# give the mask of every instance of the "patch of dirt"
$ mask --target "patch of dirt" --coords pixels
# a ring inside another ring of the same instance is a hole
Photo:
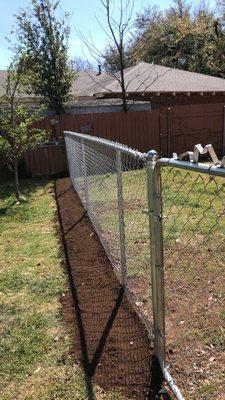
[[[162,377],[153,355],[151,340],[144,324],[129,301],[119,283],[102,246],[86,213],[76,193],[72,187],[70,178],[56,180],[55,187],[59,219],[61,227],[61,238],[63,243],[66,264],[71,290],[62,297],[62,311],[65,321],[69,324],[72,336],[72,346],[71,353],[82,363],[86,376],[86,382],[88,393],[88,399],[94,399],[92,383],[96,383],[106,390],[116,388],[131,399],[158,399],[157,394],[162,384]]]

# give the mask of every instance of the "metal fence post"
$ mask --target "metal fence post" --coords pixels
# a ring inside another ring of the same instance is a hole
[[[160,168],[156,166],[158,158],[158,154],[153,150],[147,153],[147,182],[148,202],[149,212],[150,234],[151,258],[152,297],[154,332],[154,338],[155,354],[160,364],[162,371],[164,371],[165,365],[165,310],[164,287],[164,276],[163,253],[162,213],[161,188],[161,177]]]
[[[67,137],[65,136],[66,153],[67,155],[68,166],[70,177],[71,175],[71,151],[68,141]]]
[[[225,105],[223,108],[223,125],[222,140],[222,156],[224,156],[225,154]]]
[[[74,186],[74,167],[75,169],[74,162],[74,155],[72,143],[74,143],[68,139],[67,138],[68,143],[69,155],[68,159],[69,161],[69,166],[70,176],[73,184]]]
[[[123,196],[122,168],[121,152],[122,151],[117,149],[116,152],[116,161],[117,183],[117,197],[118,201],[119,221],[119,225],[120,247],[120,259],[121,267],[122,281],[122,285],[125,289],[126,288],[127,280],[126,257],[125,235],[124,207]]]
[[[85,151],[85,147],[84,140],[82,137],[81,141],[82,153],[82,170],[84,181],[84,189],[86,204],[86,209],[89,213],[90,206],[89,197],[88,185],[87,172],[86,164]]]
[[[167,109],[167,156],[169,157],[171,154],[171,109],[169,106]]]

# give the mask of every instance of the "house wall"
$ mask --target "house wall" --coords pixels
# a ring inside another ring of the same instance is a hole
[[[80,114],[104,113],[120,112],[123,111],[122,105],[117,105],[113,104],[103,105],[88,106],[88,102],[84,107],[83,105],[79,105],[79,101],[76,105],[69,107],[68,112],[66,113],[75,115]],[[128,106],[130,111],[150,111],[151,109],[151,103],[139,103],[129,104]]]
[[[153,106],[158,107],[164,107],[184,105],[184,106],[191,105],[208,104],[212,104],[225,103],[225,93],[224,92],[220,93],[215,93],[215,95],[212,93],[203,93],[203,96],[199,93],[190,93],[190,95],[183,93],[177,93],[174,95],[171,93],[160,93],[159,95],[146,93],[142,95],[134,94],[132,97],[132,93],[129,97],[129,99],[146,101],[150,101]]]

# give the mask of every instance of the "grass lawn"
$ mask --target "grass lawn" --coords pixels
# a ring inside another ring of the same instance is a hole
[[[67,281],[61,266],[59,243],[56,236],[56,206],[53,193],[53,183],[49,181],[35,181],[23,180],[21,184],[21,190],[24,200],[20,205],[16,205],[13,193],[13,186],[11,182],[0,184],[0,361],[0,376],[1,400],[46,400],[67,399],[80,400],[87,399],[86,387],[82,369],[69,354],[70,344],[70,339],[67,329],[60,316],[60,297],[67,289]],[[95,387],[96,399],[107,399],[112,400],[123,399],[117,391],[105,393],[99,388]]]
[[[87,399],[85,381],[81,367],[69,355],[70,339],[67,329],[60,317],[60,297],[67,289],[67,281],[60,264],[60,251],[55,227],[56,206],[53,193],[53,183],[48,181],[35,182],[24,180],[21,185],[24,201],[16,206],[11,183],[0,184],[0,355],[1,359],[0,372],[1,400],[24,399]],[[164,252],[165,260],[167,351],[167,361],[170,365],[170,372],[187,399],[195,400],[217,398],[223,398],[224,388],[224,337],[225,317],[224,313],[225,243],[225,180],[163,167]],[[123,176],[124,188],[125,227],[128,271],[128,282],[141,298],[145,307],[145,301],[150,303],[150,289],[146,289],[145,282],[150,282],[149,230],[148,223],[146,191],[146,179],[144,170],[124,172]],[[119,258],[119,240],[116,185],[115,175],[108,174],[89,177],[89,194],[92,211],[102,230],[102,234],[117,262]],[[122,396],[116,391],[106,394],[99,388],[95,387],[95,399],[122,400]]]
[[[224,363],[225,353],[224,283],[225,277],[225,179],[187,171],[162,167],[162,191],[164,247],[167,345],[167,362],[170,366],[170,371],[185,397],[189,400],[215,398],[223,394],[225,385]],[[128,283],[137,298],[137,302],[144,310],[146,304],[151,307],[151,291],[147,284],[151,282],[149,240],[149,224],[147,210],[146,173],[144,169],[123,172],[124,212]],[[102,236],[107,243],[116,263],[119,263],[119,237],[116,174],[108,174],[88,176],[89,192],[89,199],[92,213],[100,226]],[[151,318],[151,312],[147,311],[146,315]],[[78,179],[78,186],[82,182]]]

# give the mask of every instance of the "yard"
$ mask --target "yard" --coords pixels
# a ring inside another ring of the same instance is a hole
[[[12,183],[2,184],[0,188],[0,228],[1,242],[0,246],[1,292],[1,383],[3,399],[70,399],[87,399],[85,380],[82,368],[71,355],[71,338],[69,330],[61,316],[61,300],[67,291],[67,280],[61,266],[60,247],[56,232],[56,206],[53,194],[53,183],[49,181],[22,181],[23,203],[15,204]],[[191,400],[223,398],[224,376],[224,336],[225,320],[223,304],[224,300],[224,239],[225,231],[224,212],[225,206],[224,193],[225,187],[223,178],[212,178],[194,173],[163,167],[162,175],[166,305],[167,361],[171,374],[186,398]],[[123,173],[126,246],[127,252],[128,287],[135,297],[136,305],[152,324],[150,257],[145,171],[141,169]],[[113,257],[114,265],[119,276],[119,241],[116,186],[115,174],[89,175],[89,197],[93,219],[99,224],[99,231]],[[95,385],[95,399],[123,399],[122,395],[117,389],[106,393]],[[81,197],[83,193],[82,181],[78,181]]]
[[[61,266],[60,248],[56,232],[56,205],[54,197],[53,181],[33,181],[25,180],[20,183],[23,200],[21,204],[15,204],[15,199],[13,193],[13,184],[9,182],[0,184],[0,306],[1,310],[0,319],[0,383],[2,400],[47,399],[71,399],[84,400],[88,398],[83,370],[71,354],[71,339],[69,330],[61,316],[61,300],[68,291],[67,279]],[[96,385],[94,389],[95,399],[120,400],[124,398],[116,389],[106,393]]]
[[[225,355],[224,351],[225,335],[224,293],[225,271],[224,267],[225,255],[225,183],[223,178],[209,177],[207,175],[163,167],[162,172],[162,192],[163,216],[165,272],[167,365],[172,376],[187,400],[202,399],[223,398],[225,380],[224,369]],[[151,301],[151,283],[148,216],[147,212],[146,179],[145,169],[134,170],[123,172],[124,215],[125,225],[128,287],[134,295],[136,304],[151,324],[152,320]],[[116,271],[120,276],[119,255],[119,237],[116,175],[111,173],[88,176],[89,200],[93,220],[97,222],[99,232],[112,258]],[[82,183],[78,178],[77,182],[81,197],[84,196]]]

